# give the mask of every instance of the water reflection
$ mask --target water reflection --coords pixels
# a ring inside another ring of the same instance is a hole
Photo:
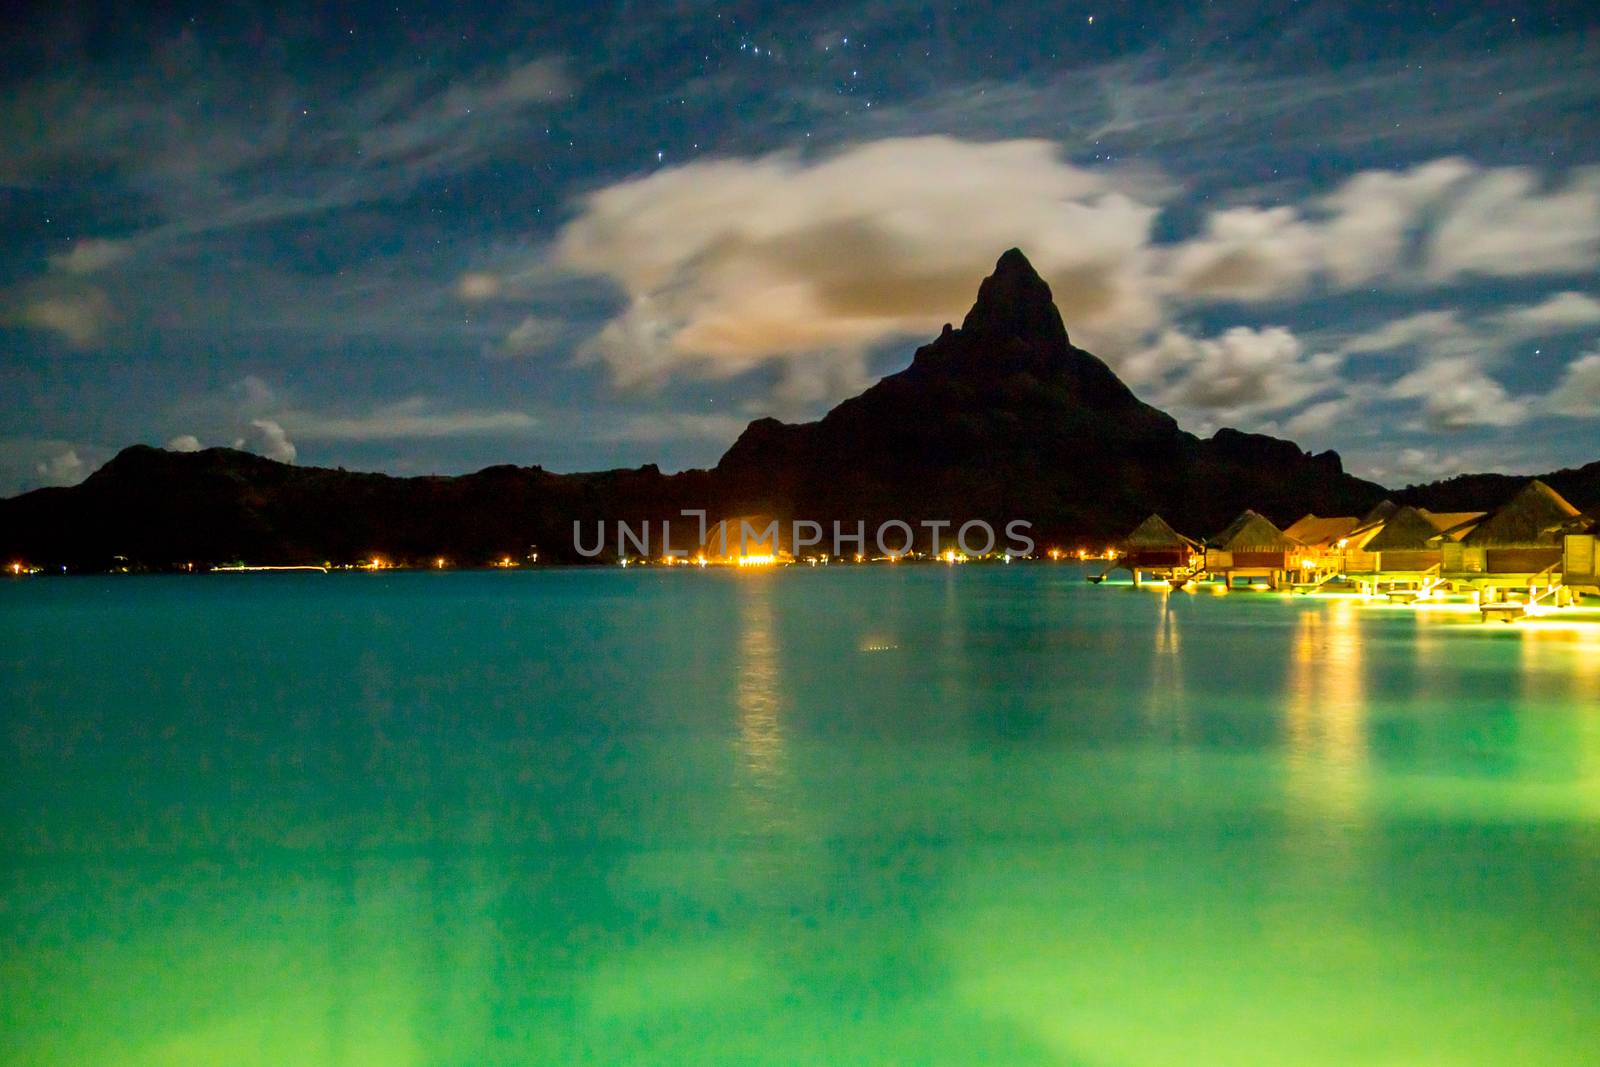
[[[1600,685],[1600,627],[1539,620],[1518,627],[1520,702],[1531,712],[1526,729],[1540,738],[1544,750],[1550,752],[1548,772],[1571,781],[1577,788],[1584,812],[1591,817],[1600,817]]]
[[[1332,601],[1323,609],[1301,610],[1292,640],[1285,706],[1289,799],[1294,813],[1316,812],[1338,824],[1349,825],[1357,820],[1363,807],[1368,760],[1367,705],[1359,615],[1356,604]]]
[[[771,586],[774,579],[768,575],[743,575],[738,583],[740,631],[736,686],[738,717],[738,751],[743,770],[742,784],[749,786],[752,806],[762,823],[772,822],[776,813],[771,800],[783,781],[784,734],[781,716],[786,704],[778,651]]]
[[[1185,695],[1181,636],[1178,613],[1173,609],[1173,595],[1163,590],[1159,595],[1159,611],[1155,626],[1153,654],[1149,680],[1147,710],[1154,726],[1160,727],[1173,740],[1183,740],[1186,724],[1184,711]]]

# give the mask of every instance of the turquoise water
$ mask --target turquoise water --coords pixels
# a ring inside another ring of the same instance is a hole
[[[1600,1040],[1600,625],[1480,625],[1472,615],[1263,594],[1191,595],[1087,585],[1073,566],[1021,565],[726,572],[603,571],[26,580],[0,586],[0,1058],[7,1064],[1072,1064],[1594,1064]]]

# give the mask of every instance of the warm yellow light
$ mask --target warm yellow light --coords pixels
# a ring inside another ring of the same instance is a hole
[[[446,560],[442,557],[440,557],[435,559],[435,565],[436,569],[443,569],[446,565]]]
[[[740,567],[760,566],[765,566],[774,564],[778,560],[775,555],[765,554],[767,555],[755,555],[739,556],[737,562]]]

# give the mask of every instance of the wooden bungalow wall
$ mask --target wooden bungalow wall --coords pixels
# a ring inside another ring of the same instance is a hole
[[[1563,556],[1563,581],[1569,585],[1600,585],[1600,538],[1592,534],[1571,534],[1564,537]]]

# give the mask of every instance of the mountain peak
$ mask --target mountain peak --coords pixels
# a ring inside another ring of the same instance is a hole
[[[981,283],[977,299],[962,324],[963,333],[997,340],[1022,339],[1068,344],[1067,334],[1050,289],[1019,248],[1011,248],[1000,257],[992,274]]]

